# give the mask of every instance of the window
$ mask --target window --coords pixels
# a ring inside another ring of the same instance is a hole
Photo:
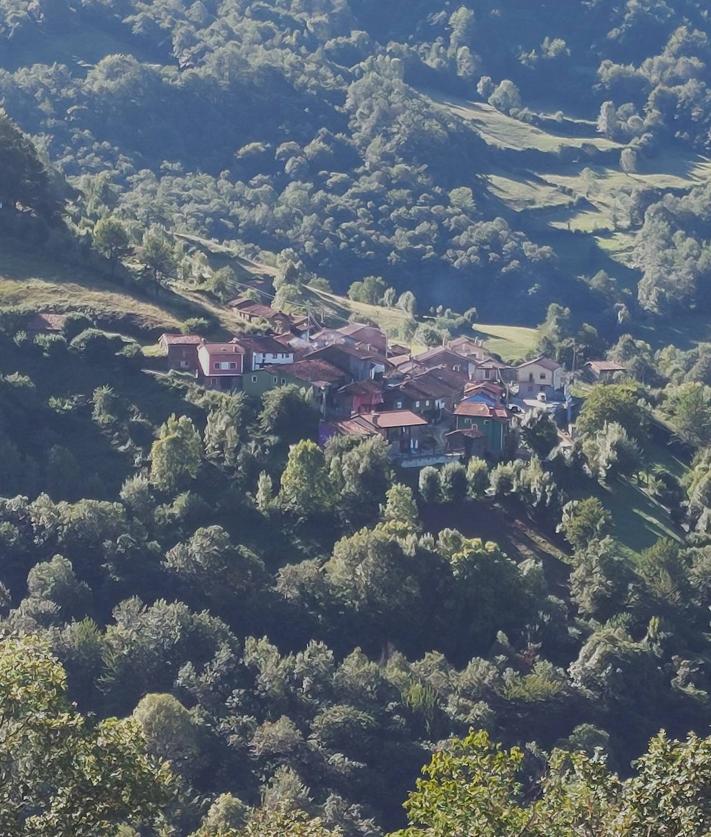
[[[534,377],[533,373],[529,373],[529,382],[533,382],[534,381]]]
[[[229,363],[229,368],[231,369],[235,369],[237,368],[237,364],[233,362],[234,363]]]
[[[396,400],[395,405],[397,409],[402,409],[403,405],[403,402],[401,401],[397,401]]]
[[[179,366],[180,364],[180,368],[185,369],[189,368],[189,362],[186,360],[181,360]]]
[[[252,375],[251,378],[252,383],[257,383],[258,379],[259,378],[255,375]]]
[[[273,383],[276,384],[277,384],[277,376],[273,376]]]
[[[415,400],[415,407],[418,408],[420,407],[421,403],[418,399],[416,402]]]
[[[490,371],[492,370],[486,369],[484,373],[485,374],[485,378],[488,379],[490,378]]]
[[[430,400],[426,400],[425,402],[425,406],[428,407],[430,406]]]
[[[286,383],[286,379],[282,377],[280,381],[281,385],[285,385]]]
[[[545,380],[546,378],[546,374],[544,373],[540,373],[540,380]]]

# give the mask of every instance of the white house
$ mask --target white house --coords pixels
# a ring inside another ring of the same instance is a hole
[[[245,351],[245,371],[254,371],[269,366],[293,364],[295,359],[294,349],[287,344],[277,341],[274,337],[267,335],[237,336],[232,342],[238,345]]]
[[[525,362],[517,366],[517,377],[519,388],[519,397],[525,397],[535,396],[541,393],[548,393],[561,390],[563,385],[562,375],[563,371],[561,364],[554,360],[543,356]]]

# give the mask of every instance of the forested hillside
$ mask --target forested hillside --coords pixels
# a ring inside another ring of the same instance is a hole
[[[0,764],[0,837],[386,837],[704,837],[711,832],[711,334],[711,15],[702,0],[154,0],[0,0]],[[431,423],[395,402],[391,411],[441,440],[458,434],[483,446],[484,433],[453,416],[474,389],[487,422],[505,416],[500,449],[450,449],[438,459],[386,432],[325,432],[384,406],[327,416],[327,392],[399,387],[428,350],[450,356],[450,367],[434,367],[461,392]],[[347,343],[370,371],[324,387],[321,334],[366,328],[384,348]],[[223,384],[214,371],[237,365],[235,343],[260,339],[290,365],[244,367],[238,383]],[[207,367],[171,364],[170,341],[207,353]],[[314,379],[286,378],[299,362],[317,367]],[[482,364],[452,352],[458,342],[472,346]],[[258,306],[260,317],[245,319],[236,303]],[[541,386],[547,370],[562,376],[560,386]],[[289,321],[287,332],[271,328],[271,316]]]
[[[601,300],[586,280],[603,268],[614,278],[613,301],[634,311],[688,311],[704,305],[705,237],[688,219],[684,201],[703,211],[707,171],[698,155],[709,151],[709,23],[705,3],[687,0],[670,3],[575,0],[561,16],[558,2],[395,2],[384,5],[366,0],[324,0],[320,2],[181,2],[13,0],[0,6],[0,98],[11,117],[32,134],[73,187],[80,213],[92,219],[106,213],[278,252],[288,248],[310,273],[327,278],[338,292],[365,275],[380,275],[399,292],[411,289],[428,304],[475,306],[492,322],[505,298],[509,320],[536,324],[551,301],[593,305]],[[665,283],[671,266],[684,275],[683,288],[670,295]],[[615,320],[600,313],[594,325],[612,330]],[[669,198],[692,192],[678,204]]]

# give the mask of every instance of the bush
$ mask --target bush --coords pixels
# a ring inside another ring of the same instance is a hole
[[[120,337],[110,337],[100,330],[94,328],[90,328],[83,331],[72,340],[70,344],[71,349],[81,354],[92,363],[103,364],[113,357],[114,353],[124,345]]]
[[[601,539],[612,530],[612,517],[597,498],[591,497],[583,500],[572,501],[564,505],[562,519],[558,529],[575,550],[581,549],[589,545],[591,541]]]
[[[496,497],[503,497],[508,496],[513,493],[515,480],[515,468],[509,463],[500,463],[490,472],[490,483]]]
[[[62,331],[67,341],[71,341],[83,331],[93,327],[95,325],[90,318],[84,314],[79,312],[74,312],[67,315]]]
[[[124,364],[130,369],[140,369],[144,358],[141,346],[135,342],[129,342],[124,345],[117,354],[117,357],[121,359]]]
[[[67,341],[63,336],[55,334],[37,334],[34,339],[34,343],[42,352],[48,358],[56,358],[64,354],[67,349]]]
[[[449,462],[440,470],[440,489],[442,501],[455,504],[459,504],[466,498],[468,489],[467,471],[461,463],[457,462]]]
[[[429,347],[435,347],[442,344],[442,335],[439,330],[432,326],[427,324],[421,324],[417,329],[415,333],[415,340]]]
[[[440,501],[441,497],[441,487],[439,474],[436,468],[428,466],[421,470],[419,477],[419,492],[424,502],[429,503],[435,503]]]
[[[487,462],[481,458],[474,457],[468,461],[466,475],[468,486],[468,492],[469,496],[475,499],[483,497],[490,484],[489,468]]]

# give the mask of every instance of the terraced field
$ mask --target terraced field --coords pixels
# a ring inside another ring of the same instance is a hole
[[[18,250],[3,242],[0,252],[0,309],[17,308],[32,311],[81,311],[108,323],[125,324],[131,330],[153,331],[163,328],[178,328],[180,321],[179,316],[163,304],[151,301],[128,288],[99,277],[89,269],[42,255]]]
[[[640,159],[638,172],[626,172],[620,167],[619,153],[624,146],[598,135],[594,122],[563,117],[545,119],[547,130],[507,115],[482,102],[431,95],[432,102],[472,127],[494,152],[496,163],[495,168],[483,175],[491,194],[510,210],[520,215],[522,226],[532,225],[552,231],[581,232],[589,235],[602,253],[626,268],[633,268],[632,253],[634,234],[627,231],[626,206],[630,195],[641,189],[683,193],[711,178],[711,159],[673,149],[660,152],[654,159]]]
[[[557,154],[564,148],[582,149],[586,144],[603,151],[622,148],[619,144],[600,136],[581,137],[550,133],[528,123],[511,117],[497,110],[489,104],[451,97],[447,97],[431,94],[432,100],[446,110],[471,124],[488,144],[504,149],[519,151],[526,150],[534,150]]]

